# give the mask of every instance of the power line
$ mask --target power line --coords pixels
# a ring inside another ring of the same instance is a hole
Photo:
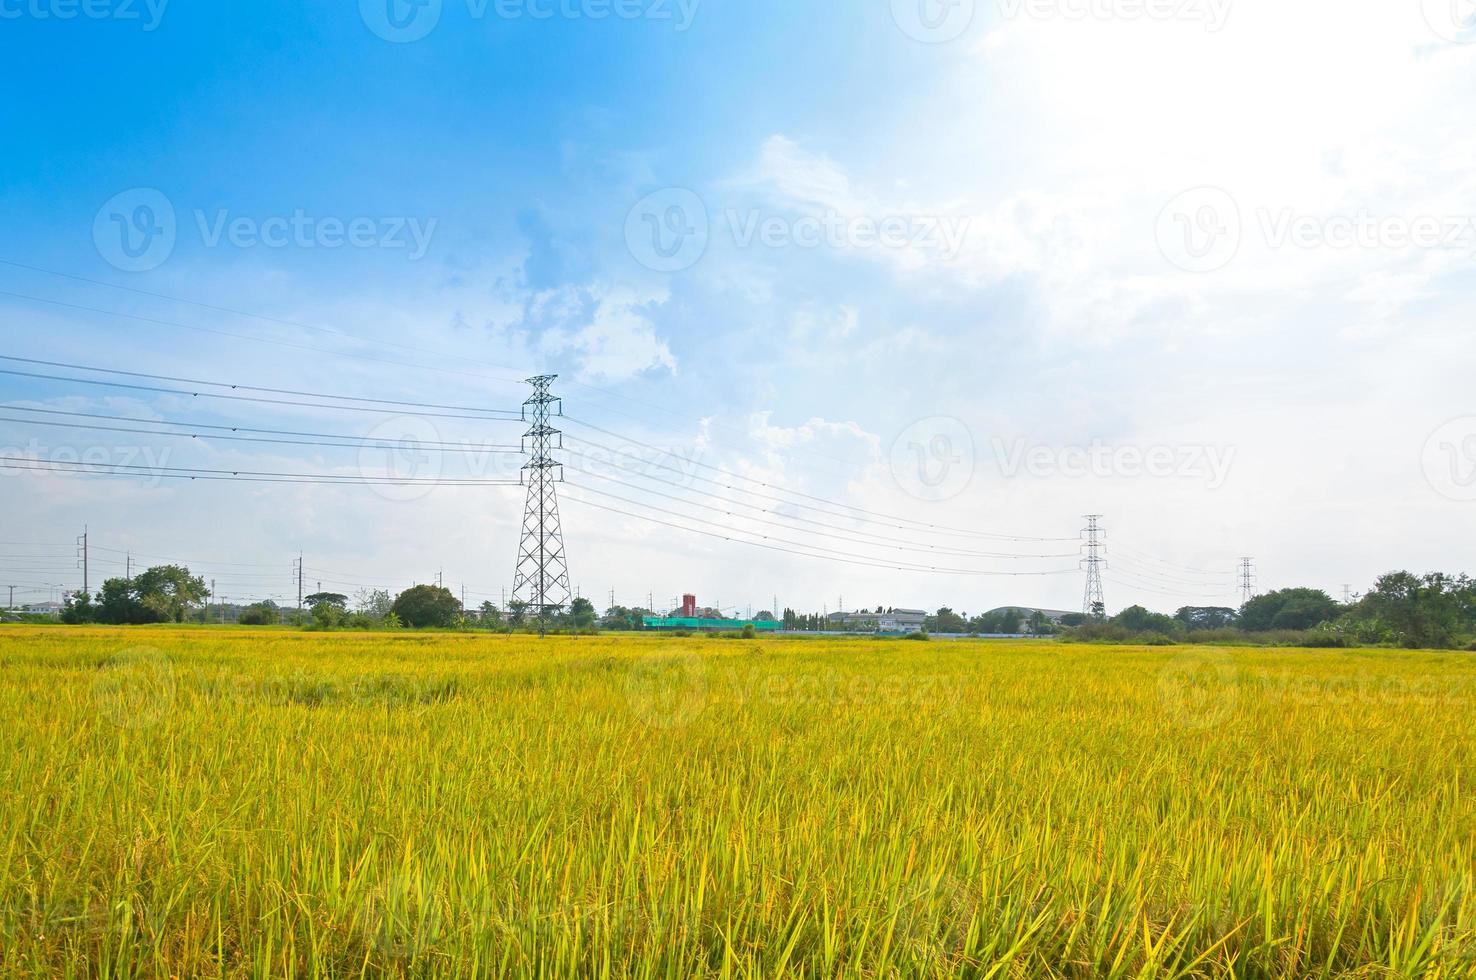
[[[1226,569],[1212,570],[1179,564],[1118,543],[1114,547],[1114,554],[1125,552],[1130,556],[1136,555],[1142,561],[1168,566],[1174,570],[1210,576],[1224,576],[1231,573]]]
[[[496,413],[503,410],[488,409],[480,407],[416,402],[322,393],[307,391],[221,382],[122,370],[27,358],[9,355],[0,355],[0,360],[33,365],[177,383],[201,385],[265,393],[369,403],[382,405],[440,409],[463,412],[487,412]],[[516,413],[502,411],[503,414],[511,415]]]
[[[497,416],[492,414],[478,415],[428,412],[408,409],[390,411],[384,408],[307,402],[149,386],[96,379],[81,378],[7,369],[0,369],[0,374],[63,382],[164,394],[182,395],[191,397],[340,411],[349,411],[385,415],[389,414],[433,418],[464,419],[486,421],[508,421],[517,419],[516,415]],[[319,396],[327,399],[337,396]]]
[[[1150,583],[1146,583],[1118,570],[1112,570],[1107,573],[1106,578],[1131,590],[1172,598],[1205,600],[1218,598],[1222,599],[1231,596],[1234,592],[1194,591],[1177,591],[1160,587]]]
[[[448,369],[442,364],[417,363],[399,358],[392,360],[359,353],[293,343],[256,335],[240,333],[7,291],[0,291],[0,295],[64,308],[133,320],[287,348],[389,364],[399,367],[408,365],[435,372],[512,384],[521,382],[511,377],[499,377]],[[136,288],[1,259],[0,263],[16,268],[231,315],[332,335],[361,344],[405,351],[418,354],[435,353],[422,348],[359,336],[337,328],[330,328]],[[571,381],[578,387],[678,418],[688,418],[683,413],[609,389],[577,381]],[[505,365],[468,358],[464,355],[441,352],[441,356],[462,360],[501,370],[513,370]],[[805,448],[806,455],[855,467],[853,462]],[[614,409],[606,409],[637,421],[637,416]],[[719,423],[710,423],[721,428],[737,431]],[[794,455],[781,449],[785,455]]]
[[[0,408],[6,411],[17,411],[31,413],[156,425],[170,425],[235,433],[242,432],[269,435],[291,436],[314,439],[364,440],[362,436],[247,427],[238,425],[220,425],[172,420],[149,419],[132,416],[121,416],[93,413],[73,412],[51,409],[7,405]],[[518,449],[514,446],[472,445],[442,440],[417,440],[417,444],[423,446],[442,446],[450,448],[487,449]]]
[[[435,353],[422,347],[400,344],[385,340],[365,338],[340,329],[310,324],[301,321],[246,311],[58,271],[8,260],[0,259],[2,265],[61,278],[239,317],[258,320],[292,328],[327,334],[359,343],[420,354]],[[501,378],[450,370],[429,365],[416,365],[435,371],[512,384],[522,383],[516,377]],[[300,349],[304,348],[275,340],[242,335],[224,334],[230,336]],[[154,321],[162,324],[214,333],[224,332],[166,321]],[[347,357],[364,356],[321,348],[305,348],[318,352]],[[123,313],[87,307],[76,308],[107,315],[130,316]],[[6,293],[17,298],[46,303],[57,302],[41,298]],[[504,370],[513,370],[505,366],[476,360],[471,362]]]
[[[1057,538],[1013,535],[930,524],[910,518],[896,517],[779,486],[695,460],[689,460],[693,465],[765,488],[854,513],[845,515],[832,513],[821,508],[772,497],[766,498],[795,508],[813,510],[834,517],[842,517],[864,523],[878,524],[897,530],[952,534],[1007,541],[1048,543],[1077,540],[1070,538]],[[658,447],[599,427],[570,416],[568,421],[663,454],[668,452]],[[689,477],[722,486],[726,489],[761,497],[765,495],[709,478],[684,473],[678,468],[658,463],[651,463],[659,468],[670,469]],[[612,452],[619,452],[608,446],[575,436],[579,440]]]
[[[324,437],[329,438],[357,439],[359,443],[312,440],[295,440],[233,435],[224,433],[238,431],[232,427],[173,422],[158,422],[122,417],[119,421],[136,421],[148,424],[162,425],[166,424],[189,428],[212,430],[204,433],[176,432],[138,428],[14,418],[0,416],[0,421],[37,426],[164,436],[197,439],[203,434],[207,438],[248,443],[355,449],[361,449],[372,441],[369,437]],[[412,441],[416,451],[449,453],[454,452],[501,454],[521,454],[521,447],[485,445],[466,445],[452,448],[450,444],[442,445],[435,442],[421,442],[418,438]],[[18,411],[90,418],[110,418],[105,416],[5,406],[4,411]]]
[[[267,482],[351,486],[519,486],[519,481],[464,478],[394,478],[339,476],[196,468],[170,467],[136,464],[95,463],[25,460],[40,465],[22,465],[14,460],[0,459],[0,467],[41,472],[70,473],[84,475],[136,477],[147,476],[158,478],[197,480],[238,480],[242,482]],[[99,470],[94,467],[111,468]]]
[[[643,487],[628,487],[636,492],[649,494],[689,506],[720,513],[726,516],[780,529],[807,532],[818,538],[839,540],[854,544],[927,554],[1002,560],[1052,559],[1074,557],[1076,553],[1028,555],[960,550],[932,545],[920,546],[895,539],[854,532],[799,517],[791,518],[776,514],[762,507],[696,491],[704,496],[721,501],[729,506],[755,509],[787,521],[808,525],[797,527],[760,518],[737,514],[718,506],[687,500],[678,496]],[[582,474],[617,483],[621,481],[586,470],[575,468]],[[816,531],[812,528],[829,529]],[[626,500],[629,504],[639,502]]]
[[[256,568],[277,568],[279,563],[254,563],[211,561],[188,562],[188,564]],[[179,561],[171,557],[145,553],[134,550],[108,548],[98,545],[93,545],[94,550],[106,551],[115,554],[123,554],[158,560]]]
[[[90,306],[8,291],[0,290],[2,296],[69,309],[181,329],[301,351],[337,356],[390,365],[399,368],[410,366],[448,374],[456,374],[479,379],[511,383],[509,379],[498,378],[467,372],[461,372],[430,364],[419,364],[400,357],[392,359],[365,354],[279,340],[272,338],[183,323],[176,321]],[[343,334],[348,339],[367,344],[386,344],[381,341],[374,341]]]
[[[859,556],[760,534],[756,532],[725,528],[727,534],[693,528],[573,497],[583,506],[588,506],[666,527],[741,544],[863,567],[885,568],[890,570],[1000,577],[1038,577],[1067,574],[1075,569],[1033,572],[1013,572],[950,568],[881,561],[871,556]],[[768,545],[770,541],[799,545],[808,550],[796,550]],[[751,541],[734,535],[760,536],[763,541]],[[604,496],[613,496],[585,487],[576,487],[582,492],[600,493]],[[652,507],[638,502],[623,501],[638,506]]]
[[[1233,584],[1232,576],[1226,573],[1217,580],[1202,578],[1192,578],[1168,574],[1159,569],[1119,556],[1115,546],[1113,561],[1116,565],[1134,573],[1141,577],[1159,581],[1166,585],[1179,586],[1187,586],[1193,588],[1204,588],[1222,585],[1228,588]]]

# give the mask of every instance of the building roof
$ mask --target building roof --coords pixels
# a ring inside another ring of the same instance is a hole
[[[1038,612],[1045,614],[1049,619],[1058,619],[1070,615],[1081,615],[1080,610],[1071,610],[1067,611],[1047,609],[1036,607],[1012,605],[991,610],[985,615],[993,615],[1002,614],[1012,610],[1017,611],[1028,617]]]

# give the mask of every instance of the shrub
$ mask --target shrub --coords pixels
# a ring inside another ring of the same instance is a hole
[[[420,585],[402,592],[395,600],[392,611],[401,623],[412,628],[450,627],[461,612],[460,603],[450,591],[436,586]]]
[[[919,631],[921,632],[911,633],[906,635],[904,638],[910,641],[918,641],[925,642],[930,641],[931,637],[926,631]]]
[[[276,604],[270,601],[266,601],[251,605],[242,611],[238,619],[239,624],[249,626],[261,626],[276,625],[279,621],[279,610]]]

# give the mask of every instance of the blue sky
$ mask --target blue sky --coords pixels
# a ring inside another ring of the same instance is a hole
[[[13,96],[0,105],[0,202],[7,224],[0,288],[6,354],[185,377],[421,402],[516,406],[526,374],[559,372],[570,415],[760,481],[918,522],[1074,539],[1086,512],[1101,512],[1122,550],[1109,604],[1221,602],[1237,558],[1256,554],[1265,585],[1363,586],[1393,566],[1457,569],[1469,551],[1476,430],[1470,392],[1473,180],[1472,33],[1455,6],[1172,0],[1151,18],[1130,0],[864,0],[845,9],[765,0],[625,3],[597,0],[328,4],[93,1],[84,17],[69,0],[2,0],[0,54]],[[0,504],[30,529],[16,539],[67,543],[87,522],[107,547],[205,562],[239,594],[285,594],[285,566],[301,548],[329,582],[397,587],[435,575],[495,598],[510,580],[521,501],[517,489],[443,487],[409,501],[366,489],[188,484],[12,473],[0,480]],[[629,602],[691,590],[735,605],[948,605],[973,611],[1007,603],[1079,606],[1080,573],[1014,579],[885,571],[750,549],[586,507],[567,502],[572,573],[584,592]],[[112,435],[0,422],[9,455],[52,460],[89,449],[189,466],[356,473],[364,462],[340,450]],[[133,417],[381,436],[380,420],[2,377],[7,404]],[[702,521],[703,482],[680,476],[681,487],[629,477],[632,511]],[[118,245],[142,204],[173,236],[130,258]],[[508,441],[517,429],[442,419],[426,438]],[[34,587],[76,576],[53,561],[15,558],[9,576]],[[982,560],[990,571],[1074,570],[1074,558]],[[382,36],[390,12],[425,37]],[[363,241],[328,248],[357,223]],[[443,475],[465,475],[467,460],[446,459]]]

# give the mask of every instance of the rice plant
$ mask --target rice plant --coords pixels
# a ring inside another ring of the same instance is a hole
[[[1476,976],[1476,659],[1459,653],[1092,647],[1023,643],[912,643],[830,639],[318,634],[222,629],[112,629],[0,628],[0,704],[8,736],[0,773],[0,972],[13,976],[1170,977]]]

